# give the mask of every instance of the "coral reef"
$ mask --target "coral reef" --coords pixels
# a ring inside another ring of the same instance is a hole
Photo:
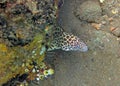
[[[4,39],[4,40],[8,46],[25,45],[32,41],[34,36],[35,36],[35,33],[41,32],[39,31],[44,31],[44,29],[47,25],[54,24],[56,20],[57,9],[54,2],[50,0],[40,0],[42,1],[36,0],[35,1],[29,0],[13,0],[7,1],[7,0],[3,3],[0,3],[0,14],[0,30],[2,34],[1,33],[1,38]]]
[[[26,73],[30,75],[29,72],[33,69],[34,65],[33,62],[34,62],[39,66],[43,60],[44,59],[45,51],[41,54],[40,55],[40,51],[43,49],[41,48],[45,45],[41,45],[42,43],[43,37],[42,35],[38,35],[34,38],[33,42],[30,43],[29,46],[27,45],[23,47],[18,47],[20,46],[11,48],[6,47],[6,45],[2,44],[0,44],[0,50],[1,48],[0,55],[0,68],[1,66],[0,75],[0,84],[2,84],[6,82],[13,77],[15,77],[19,74],[20,75],[22,75]],[[31,77],[34,78],[36,77]],[[32,80],[31,78],[30,80]]]
[[[56,19],[58,15],[58,5],[61,2],[58,0],[2,0],[0,3],[0,51],[0,68],[1,66],[0,75],[0,85],[7,86],[16,86],[23,85],[21,86],[28,85],[29,80],[30,81],[38,81],[48,77],[50,75],[54,74],[54,71],[51,66],[46,63],[43,61],[45,57],[46,51],[50,48],[52,48],[52,50],[57,49],[61,49],[66,51],[75,50],[85,51],[89,50],[85,43],[81,41],[78,37],[68,33],[64,32],[62,28],[58,26],[57,27],[57,23]]]
[[[46,64],[40,65],[45,62],[43,62],[45,55],[49,42],[49,41],[46,34],[49,32],[50,28],[54,23],[56,21],[57,11],[57,0],[53,1],[49,0],[23,0],[2,0],[0,3],[0,34],[1,32],[0,39],[0,69],[1,67],[0,74],[0,85],[7,86],[13,86],[20,85],[24,82],[26,82],[26,83],[32,80],[38,79],[42,79],[41,76],[42,74],[43,78],[54,73],[53,69]],[[36,76],[38,75],[39,72],[40,77]],[[41,68],[42,65],[45,68]]]

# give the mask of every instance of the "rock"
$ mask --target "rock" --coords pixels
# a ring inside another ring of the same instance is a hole
[[[75,14],[80,20],[84,20],[88,22],[96,22],[97,19],[99,19],[102,13],[102,11],[99,3],[98,2],[90,1],[86,1],[84,2],[80,5],[78,5],[76,10]]]
[[[116,29],[111,32],[115,35],[115,36],[120,37],[120,28],[114,28]]]

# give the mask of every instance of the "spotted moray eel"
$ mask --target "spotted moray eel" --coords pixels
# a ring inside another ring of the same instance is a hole
[[[54,50],[57,49],[61,49],[65,51],[77,51],[78,50],[79,51],[86,52],[88,49],[87,45],[81,40],[80,41],[80,37],[79,39],[78,37],[73,35],[73,34],[66,33],[61,27],[55,27],[52,34],[53,35],[53,39],[49,48],[48,47],[48,51]]]

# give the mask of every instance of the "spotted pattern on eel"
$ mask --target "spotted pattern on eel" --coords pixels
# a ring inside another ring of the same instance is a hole
[[[80,41],[80,37],[79,39],[78,37],[73,35],[73,34],[66,33],[61,27],[55,27],[52,34],[53,38],[53,39],[49,48],[48,47],[48,51],[54,50],[57,49],[61,49],[65,51],[77,51],[78,50],[79,51],[86,52],[88,49],[87,45],[81,40]]]

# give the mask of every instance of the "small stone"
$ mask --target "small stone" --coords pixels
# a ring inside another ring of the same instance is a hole
[[[39,70],[36,71],[39,72]]]
[[[120,41],[120,38],[117,38],[117,41]]]
[[[111,32],[115,35],[115,36],[120,37],[120,28],[116,28],[116,29]]]
[[[112,17],[108,19],[111,23],[113,21],[113,17]]]
[[[104,21],[100,22],[104,25],[106,24],[106,21]]]
[[[102,3],[106,0],[99,0],[100,2],[101,3]]]
[[[94,23],[90,24],[96,29],[99,30],[101,28],[101,24]]]
[[[35,50],[33,50],[32,53],[33,55],[35,52]]]
[[[38,81],[41,79],[37,78],[35,79]]]
[[[41,75],[39,74],[35,75],[39,77]]]
[[[116,28],[115,27],[111,27],[110,30],[110,31],[114,31]]]
[[[111,80],[111,77],[107,78],[110,80]]]

